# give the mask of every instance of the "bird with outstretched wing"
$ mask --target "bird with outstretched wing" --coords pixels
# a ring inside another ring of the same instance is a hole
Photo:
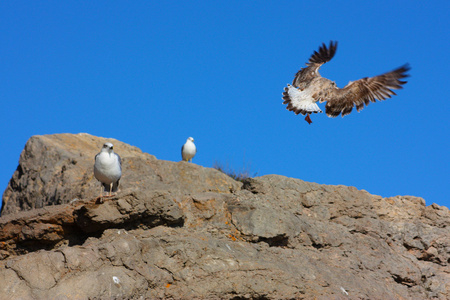
[[[288,84],[283,93],[283,104],[287,104],[287,109],[297,114],[306,115],[305,120],[311,125],[310,113],[323,113],[317,104],[318,103],[326,102],[325,109],[327,116],[331,117],[335,117],[340,115],[344,116],[350,114],[354,106],[358,112],[375,100],[386,100],[396,93],[392,90],[401,89],[406,82],[401,80],[409,76],[406,72],[411,68],[406,64],[392,71],[373,77],[366,77],[355,81],[351,81],[343,88],[338,88],[335,82],[321,76],[318,71],[321,66],[332,59],[336,52],[337,46],[337,42],[331,41],[328,47],[323,43],[319,50],[314,52],[306,64],[307,66],[299,70],[296,74],[292,84]]]

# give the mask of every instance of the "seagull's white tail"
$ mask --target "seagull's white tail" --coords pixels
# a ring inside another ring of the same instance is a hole
[[[289,84],[288,84],[283,94],[284,104],[288,104],[287,109],[293,111],[297,114],[322,113],[322,110],[318,106],[307,90],[301,91]]]

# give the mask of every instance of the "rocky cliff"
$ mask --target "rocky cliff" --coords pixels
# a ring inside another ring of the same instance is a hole
[[[3,195],[3,211],[0,220],[0,299],[413,299],[450,299],[450,214],[448,209],[434,204],[427,207],[423,199],[409,196],[383,198],[352,187],[321,185],[276,175],[269,175],[237,182],[219,171],[184,162],[163,161],[119,141],[82,134],[62,134],[31,137],[21,155],[19,165]],[[123,162],[123,178],[117,196],[102,203],[95,201],[101,188],[93,176],[93,158],[105,141],[112,141]]]

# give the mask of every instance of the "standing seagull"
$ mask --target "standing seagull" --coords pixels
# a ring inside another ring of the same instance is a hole
[[[375,100],[384,100],[391,97],[391,95],[396,95],[393,89],[401,89],[406,82],[400,80],[409,76],[405,73],[410,69],[408,63],[392,71],[373,77],[366,77],[353,82],[351,81],[342,89],[338,88],[335,82],[321,76],[318,71],[321,66],[332,59],[335,54],[337,47],[337,42],[330,42],[328,47],[323,43],[319,50],[314,52],[306,64],[308,66],[299,70],[296,74],[292,84],[287,86],[284,90],[283,95],[283,104],[287,104],[287,109],[297,114],[306,114],[305,120],[310,124],[312,123],[309,114],[314,113],[323,113],[315,102],[327,102],[325,106],[327,117],[335,117],[341,114],[343,117],[351,112],[355,105],[358,112]]]
[[[192,162],[192,158],[195,156],[196,152],[196,147],[194,143],[194,139],[191,137],[189,137],[186,142],[181,148],[182,160],[190,162]]]
[[[121,167],[121,160],[120,156],[113,151],[113,144],[106,142],[103,146],[100,152],[95,156],[94,173],[95,178],[100,181],[101,185],[101,192],[100,199],[104,198],[103,197],[103,190],[108,191],[109,189],[109,197],[113,196],[112,193],[117,191],[122,172]]]

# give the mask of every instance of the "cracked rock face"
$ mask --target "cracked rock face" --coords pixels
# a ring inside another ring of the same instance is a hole
[[[0,296],[6,299],[289,299],[450,299],[450,214],[448,209],[434,204],[426,207],[423,199],[411,196],[384,198],[351,187],[322,185],[276,175],[269,175],[237,182],[218,171],[183,162],[160,161],[134,147],[113,140],[115,148],[124,161],[124,173],[120,191],[116,196],[99,204],[95,199],[100,188],[92,175],[93,157],[105,140],[85,134],[77,135],[66,134],[31,138],[21,156],[20,164],[3,196],[6,207],[0,220]]]

